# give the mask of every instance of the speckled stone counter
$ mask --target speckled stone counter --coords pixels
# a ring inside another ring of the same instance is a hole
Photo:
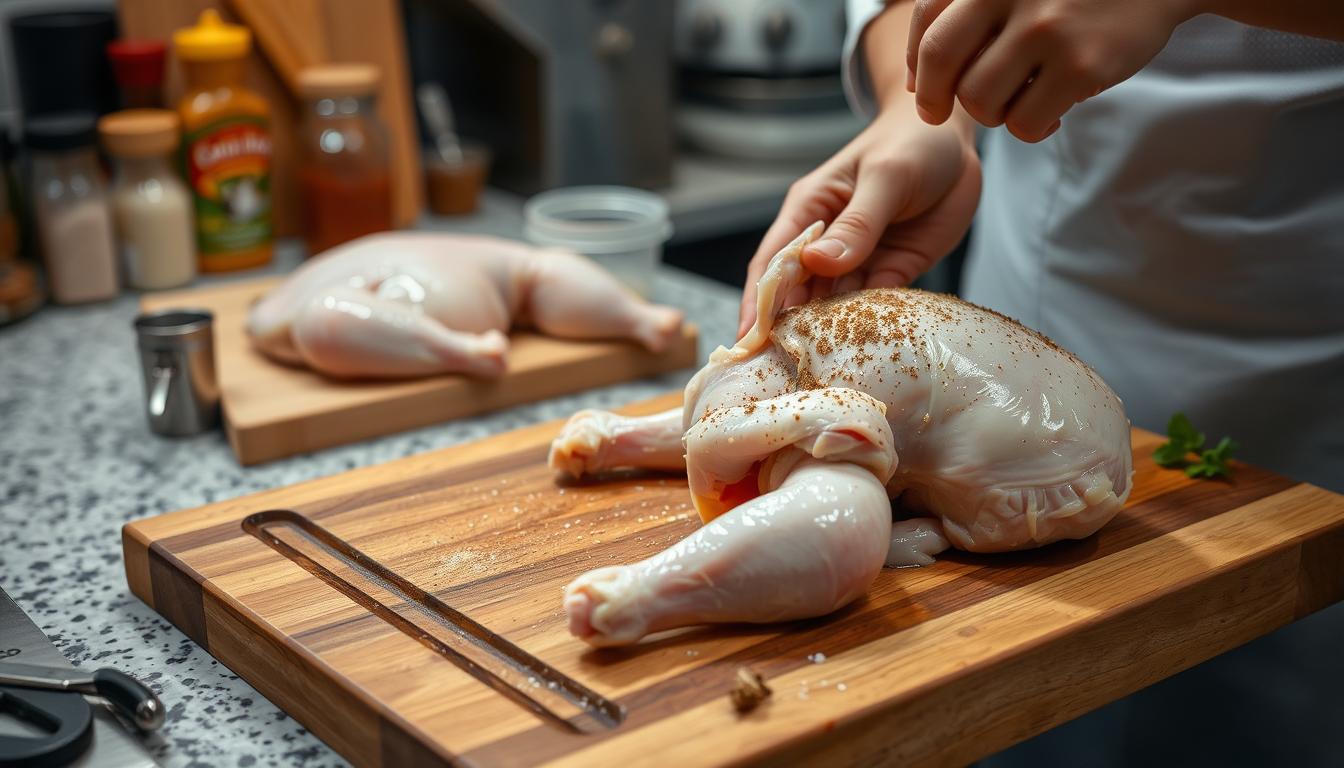
[[[136,297],[128,295],[112,302],[80,308],[50,307],[15,327],[0,330],[0,584],[73,662],[81,666],[116,666],[153,686],[169,709],[168,722],[151,746],[157,759],[166,766],[332,765],[342,762],[336,754],[128,592],[121,559],[120,527],[128,521],[289,484],[468,441],[540,421],[566,416],[583,407],[612,407],[681,387],[691,372],[613,386],[247,469],[239,467],[220,432],[179,440],[160,439],[147,430],[131,320],[136,313]],[[655,299],[682,308],[701,327],[701,360],[716,344],[729,342],[735,328],[738,293],[722,285],[667,268],[656,276]]]

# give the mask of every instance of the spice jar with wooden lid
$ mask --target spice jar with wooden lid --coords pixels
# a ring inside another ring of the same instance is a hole
[[[377,67],[363,64],[334,64],[307,68],[300,73],[297,85],[306,105],[301,138],[302,159],[299,174],[303,216],[303,232],[310,256],[352,239],[393,228],[392,190],[387,132],[375,113],[375,94],[380,79]]]
[[[99,130],[104,147],[116,161],[117,169],[111,197],[113,214],[121,246],[128,281],[132,287],[153,290],[179,286],[191,281],[196,275],[196,253],[191,193],[170,166],[169,157],[178,148],[180,122],[176,114],[168,110],[142,109],[115,113],[100,119]]]

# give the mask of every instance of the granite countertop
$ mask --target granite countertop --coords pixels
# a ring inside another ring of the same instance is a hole
[[[143,680],[159,693],[169,711],[167,723],[150,747],[164,766],[341,765],[336,754],[128,592],[122,563],[120,529],[126,522],[424,452],[569,414],[586,407],[612,407],[682,387],[691,372],[617,385],[246,469],[239,466],[220,432],[172,441],[149,433],[131,323],[138,297],[126,294],[115,301],[82,307],[51,307],[0,333],[0,584],[77,666],[114,666]],[[735,330],[738,293],[726,286],[666,267],[655,276],[655,300],[685,309],[701,330],[701,360],[719,343],[729,343]]]

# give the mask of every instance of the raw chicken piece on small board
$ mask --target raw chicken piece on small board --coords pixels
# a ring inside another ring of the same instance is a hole
[[[240,464],[251,465],[465,417],[513,405],[688,368],[696,363],[698,334],[694,326],[686,323],[679,338],[660,354],[654,354],[631,342],[604,340],[561,340],[526,331],[511,332],[507,372],[497,379],[478,379],[460,375],[444,375],[411,380],[377,381],[338,381],[304,368],[280,364],[265,357],[248,340],[245,325],[251,304],[281,284],[280,278],[267,278],[165,293],[146,294],[141,305],[147,311],[186,307],[207,309],[214,313],[216,371],[224,410],[225,430]]]

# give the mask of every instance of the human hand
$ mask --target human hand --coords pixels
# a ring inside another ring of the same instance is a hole
[[[848,145],[815,170],[792,185],[778,215],[750,262],[740,316],[739,338],[749,329],[755,317],[757,283],[772,256],[812,223],[821,219],[829,224],[821,237],[802,252],[802,264],[816,277],[787,296],[784,307],[798,305],[812,298],[868,287],[894,287],[908,284],[950,251],[968,230],[980,193],[980,165],[969,124],[932,126],[917,119],[909,108],[885,111]]]
[[[909,28],[907,50],[908,88],[916,94],[916,108],[923,119],[935,125],[949,119],[955,97],[971,117],[989,128],[1004,124],[1015,137],[1035,143],[1054,133],[1063,115],[1074,105],[1130,77],[1149,62],[1164,47],[1176,26],[1195,14],[1192,0],[916,0]]]

